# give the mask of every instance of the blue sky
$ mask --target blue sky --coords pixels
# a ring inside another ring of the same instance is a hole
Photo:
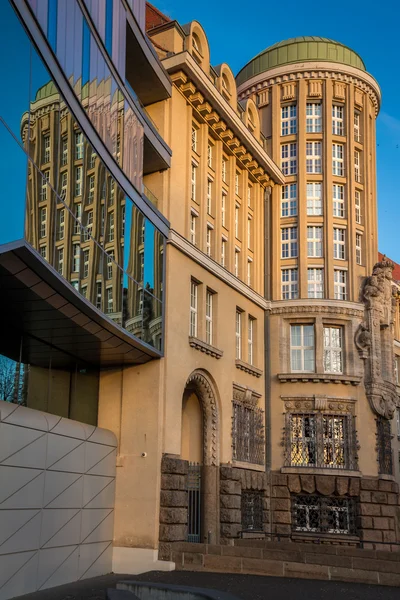
[[[318,35],[334,39],[350,47],[360,54],[368,70],[379,82],[382,92],[382,106],[377,122],[378,209],[379,227],[379,249],[400,264],[399,224],[400,220],[400,196],[396,182],[400,173],[400,0],[384,0],[379,3],[375,1],[327,3],[323,2],[309,4],[295,0],[287,0],[283,2],[267,2],[260,0],[245,3],[238,0],[215,0],[211,2],[196,3],[186,0],[151,0],[159,10],[183,24],[194,19],[200,21],[209,39],[212,65],[227,62],[236,74],[245,63],[269,45],[288,38],[303,35]]]

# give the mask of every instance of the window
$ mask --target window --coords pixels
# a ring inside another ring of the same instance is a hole
[[[248,215],[247,224],[247,245],[248,249],[251,249],[252,245],[252,219],[250,215]]]
[[[281,214],[282,217],[295,216],[297,215],[297,183],[282,186]]]
[[[240,174],[241,173],[237,172],[235,174],[235,194],[238,196],[240,196]]]
[[[61,247],[57,249],[57,270],[60,275],[63,275],[64,254],[64,249],[65,248]]]
[[[39,248],[40,256],[41,254],[42,258],[46,260],[47,258],[47,247],[44,245]]]
[[[50,144],[50,135],[44,135],[43,138],[43,163],[47,163],[50,162],[50,149],[51,151]]]
[[[227,196],[226,192],[223,191],[222,193],[221,204],[221,223],[224,228],[226,224],[226,196]]]
[[[81,221],[82,209],[82,205],[83,204],[79,203],[75,205],[75,216],[74,231],[74,235],[80,235],[81,231]]]
[[[207,214],[211,215],[212,213],[212,191],[213,183],[212,179],[209,178],[207,181]]]
[[[298,246],[297,239],[297,227],[287,227],[281,229],[281,258],[293,258],[297,257],[297,250]]]
[[[357,190],[355,190],[355,217],[356,223],[361,224],[361,192]]]
[[[226,250],[227,240],[223,238],[222,237],[221,246],[221,264],[224,268],[226,265]]]
[[[355,502],[353,498],[348,498],[328,497],[312,495],[295,495],[292,500],[292,530],[306,532],[353,535],[356,534]]]
[[[334,270],[334,295],[335,299],[342,300],[347,300],[347,272],[343,270]]]
[[[89,168],[91,169],[95,167],[95,166],[97,155],[92,148],[90,156]]]
[[[324,273],[323,269],[319,268],[308,268],[308,298],[324,298]]]
[[[42,238],[46,237],[47,225],[47,207],[46,209],[45,207],[40,209],[40,226],[39,237]]]
[[[144,251],[142,250],[139,254],[139,261],[140,259],[139,268],[139,283],[140,281],[142,285],[144,281]],[[113,259],[114,257],[114,251],[113,253]]]
[[[361,142],[360,122],[360,113],[356,112],[354,114],[354,140],[357,142]]]
[[[254,356],[254,335],[255,323],[255,319],[249,316],[248,321],[248,363],[253,366]]]
[[[356,245],[355,243],[356,249],[356,262],[358,265],[362,265],[362,234],[358,232],[356,232]]]
[[[344,113],[344,106],[334,105],[332,107],[332,135],[338,135],[342,136],[344,133],[344,121],[343,117]]]
[[[293,269],[282,269],[282,273],[281,277],[282,281],[282,300],[297,299],[298,297],[298,272],[297,268]]]
[[[223,156],[222,163],[222,181],[225,182],[227,181],[227,159],[224,157]]]
[[[250,288],[252,284],[252,260],[253,259],[249,258],[247,260],[247,284]]]
[[[108,287],[106,290],[106,311],[108,314],[113,313],[113,291],[112,287]]]
[[[318,133],[322,131],[322,107],[321,103],[307,103],[306,110],[306,133]]]
[[[198,284],[193,281],[191,282],[190,299],[190,324],[189,335],[192,337],[197,337],[197,327],[198,311],[197,313],[198,307]]]
[[[377,440],[378,457],[379,473],[382,474],[393,475],[393,462],[392,445],[391,441],[392,437],[391,430],[391,422],[384,417],[379,416],[376,420],[377,428],[376,434]]]
[[[191,139],[191,149],[195,152],[197,153],[197,146],[198,136],[198,132],[197,128],[193,125],[192,124]]]
[[[41,181],[40,197],[40,201],[46,201],[48,197],[48,191],[47,193],[48,188],[48,184],[50,179],[50,171],[48,170],[43,172],[43,175]]]
[[[264,429],[263,420],[264,422],[264,412],[259,408],[247,403],[233,400],[232,436],[233,460],[252,463],[250,464],[264,464],[264,450],[265,446]],[[242,503],[243,501],[243,491],[242,493]]]
[[[109,218],[108,237],[108,242],[110,242],[114,241],[115,234],[114,236],[115,230],[114,215],[114,211],[111,211],[109,214]]]
[[[57,234],[56,236],[57,240],[62,240],[64,239],[65,231],[65,209],[63,208],[57,210]]]
[[[112,279],[113,275],[114,259],[114,252],[115,251],[111,250],[108,252],[107,261],[107,279]],[[144,280],[140,272],[139,276],[139,280],[142,282]],[[143,260],[143,253],[140,253],[140,260]]]
[[[85,249],[83,252],[83,278],[87,278],[89,274],[89,261],[90,253],[88,249]]]
[[[75,242],[72,246],[72,271],[75,272],[79,272],[80,268],[80,244]]]
[[[338,144],[332,143],[332,171],[333,175],[340,176],[344,176],[344,147],[342,144]]]
[[[333,184],[333,216],[342,218],[345,216],[344,193],[344,186],[339,184]]]
[[[297,146],[295,142],[290,144],[283,144],[281,147],[281,169],[284,175],[293,175],[297,173]]]
[[[110,178],[109,191],[110,189],[109,200],[109,204],[110,206],[113,205],[115,196],[115,187],[116,185],[114,180]]]
[[[241,336],[242,320],[242,315],[241,311],[237,310],[236,311],[235,324],[236,346],[235,344],[236,352],[236,359],[241,359],[242,355],[242,340]]]
[[[297,105],[286,105],[281,107],[281,135],[284,136],[292,134],[296,134],[297,130]]]
[[[82,194],[82,168],[83,167],[79,166],[75,168],[75,196],[81,196]]]
[[[100,310],[102,309],[102,282],[100,281],[101,282],[96,282],[96,308]]]
[[[61,166],[63,166],[67,164],[68,160],[68,145],[67,136],[63,136],[61,140]]]
[[[307,182],[307,215],[322,215],[323,211],[322,198],[322,183],[314,182]]]
[[[191,166],[191,199],[196,202],[196,186],[197,172],[197,168],[196,164],[192,163]]]
[[[105,207],[103,203],[100,208],[100,235],[103,236],[104,236],[105,224]]]
[[[211,291],[207,290],[206,295],[206,341],[209,345],[213,345],[213,295]]]
[[[291,369],[292,372],[313,372],[315,369],[314,333],[314,325],[291,325],[290,330]]]
[[[81,294],[84,298],[87,298],[87,285],[82,285],[80,290]]]
[[[88,198],[88,202],[89,204],[93,203],[94,198],[95,184],[95,177],[93,174],[89,176],[88,188],[89,188]]]
[[[126,207],[125,205],[121,205],[121,237],[124,237],[125,233],[126,214]]]
[[[336,259],[345,260],[345,229],[341,228],[334,228],[333,233],[334,231],[334,258]]]
[[[235,247],[234,264],[234,273],[236,277],[239,277],[239,273],[240,255],[240,249],[236,248]]]
[[[190,221],[190,241],[194,246],[196,243],[196,230],[197,214],[192,211],[191,210]]]
[[[241,525],[242,531],[252,532],[253,531],[263,531],[263,492],[248,490],[243,490],[241,494]]]
[[[61,175],[60,180],[60,199],[65,200],[67,192],[68,175],[68,171],[64,171]]]
[[[322,243],[323,235],[323,228],[319,226],[307,226],[307,253],[308,257],[323,257],[323,247]]]
[[[208,143],[207,152],[207,163],[209,168],[213,168],[213,145],[210,143]]]
[[[322,173],[322,142],[306,142],[306,169],[307,173],[311,173],[316,174]]]
[[[360,152],[357,150],[355,150],[354,153],[354,162],[355,178],[356,182],[361,182],[360,162]]]
[[[323,361],[325,373],[343,373],[343,361],[342,357],[343,347],[342,349],[343,342],[342,327],[323,327],[324,343],[324,359]]]
[[[247,205],[250,209],[251,207],[251,185],[247,186]]]
[[[75,160],[82,159],[83,159],[83,136],[82,132],[75,132]]]
[[[239,236],[239,221],[240,205],[236,203],[235,206],[235,236],[238,240]]]
[[[206,254],[211,257],[212,255],[212,236],[213,228],[211,224],[207,224],[206,233]]]

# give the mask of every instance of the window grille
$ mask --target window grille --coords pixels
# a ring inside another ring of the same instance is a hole
[[[232,432],[233,460],[248,462],[254,464],[264,464],[264,414],[262,409],[234,400],[233,405]]]
[[[379,469],[379,473],[391,475],[393,474],[393,461],[392,446],[391,442],[392,438],[390,421],[382,417],[378,417],[376,421],[377,425],[377,449]]]
[[[241,519],[242,529],[245,531],[263,531],[263,492],[259,491],[243,490],[241,494]]]
[[[347,498],[325,497],[314,495],[298,495],[292,497],[292,530],[298,532],[356,535],[355,502],[353,498]]]

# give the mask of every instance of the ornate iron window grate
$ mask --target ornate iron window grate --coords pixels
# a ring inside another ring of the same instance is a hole
[[[339,469],[357,469],[357,445],[354,418],[350,415],[315,413],[294,413],[286,415],[285,430],[285,466],[308,467],[317,467]]]
[[[265,441],[264,440],[264,414],[262,409],[244,404],[241,402],[233,401],[232,436],[233,459],[239,461],[248,462],[254,464],[264,464]]]
[[[263,492],[255,491],[243,490],[241,496],[241,515],[242,529],[245,531],[263,531]]]
[[[392,441],[391,426],[390,421],[382,417],[378,417],[376,421],[377,425],[377,451],[379,467],[379,473],[393,475],[393,457],[391,439]]]
[[[354,499],[350,498],[325,497],[314,495],[300,495],[292,497],[292,530],[299,532],[356,535],[355,503]]]
[[[188,530],[187,541],[197,543],[201,541],[201,465],[194,463],[189,463],[189,467],[187,479],[188,501]]]

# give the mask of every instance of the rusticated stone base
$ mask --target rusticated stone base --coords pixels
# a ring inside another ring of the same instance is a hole
[[[186,541],[187,537],[188,505],[188,496],[186,488],[188,469],[188,462],[170,455],[164,455],[162,459],[161,470],[160,523],[159,541],[162,548],[162,542],[171,542]]]

